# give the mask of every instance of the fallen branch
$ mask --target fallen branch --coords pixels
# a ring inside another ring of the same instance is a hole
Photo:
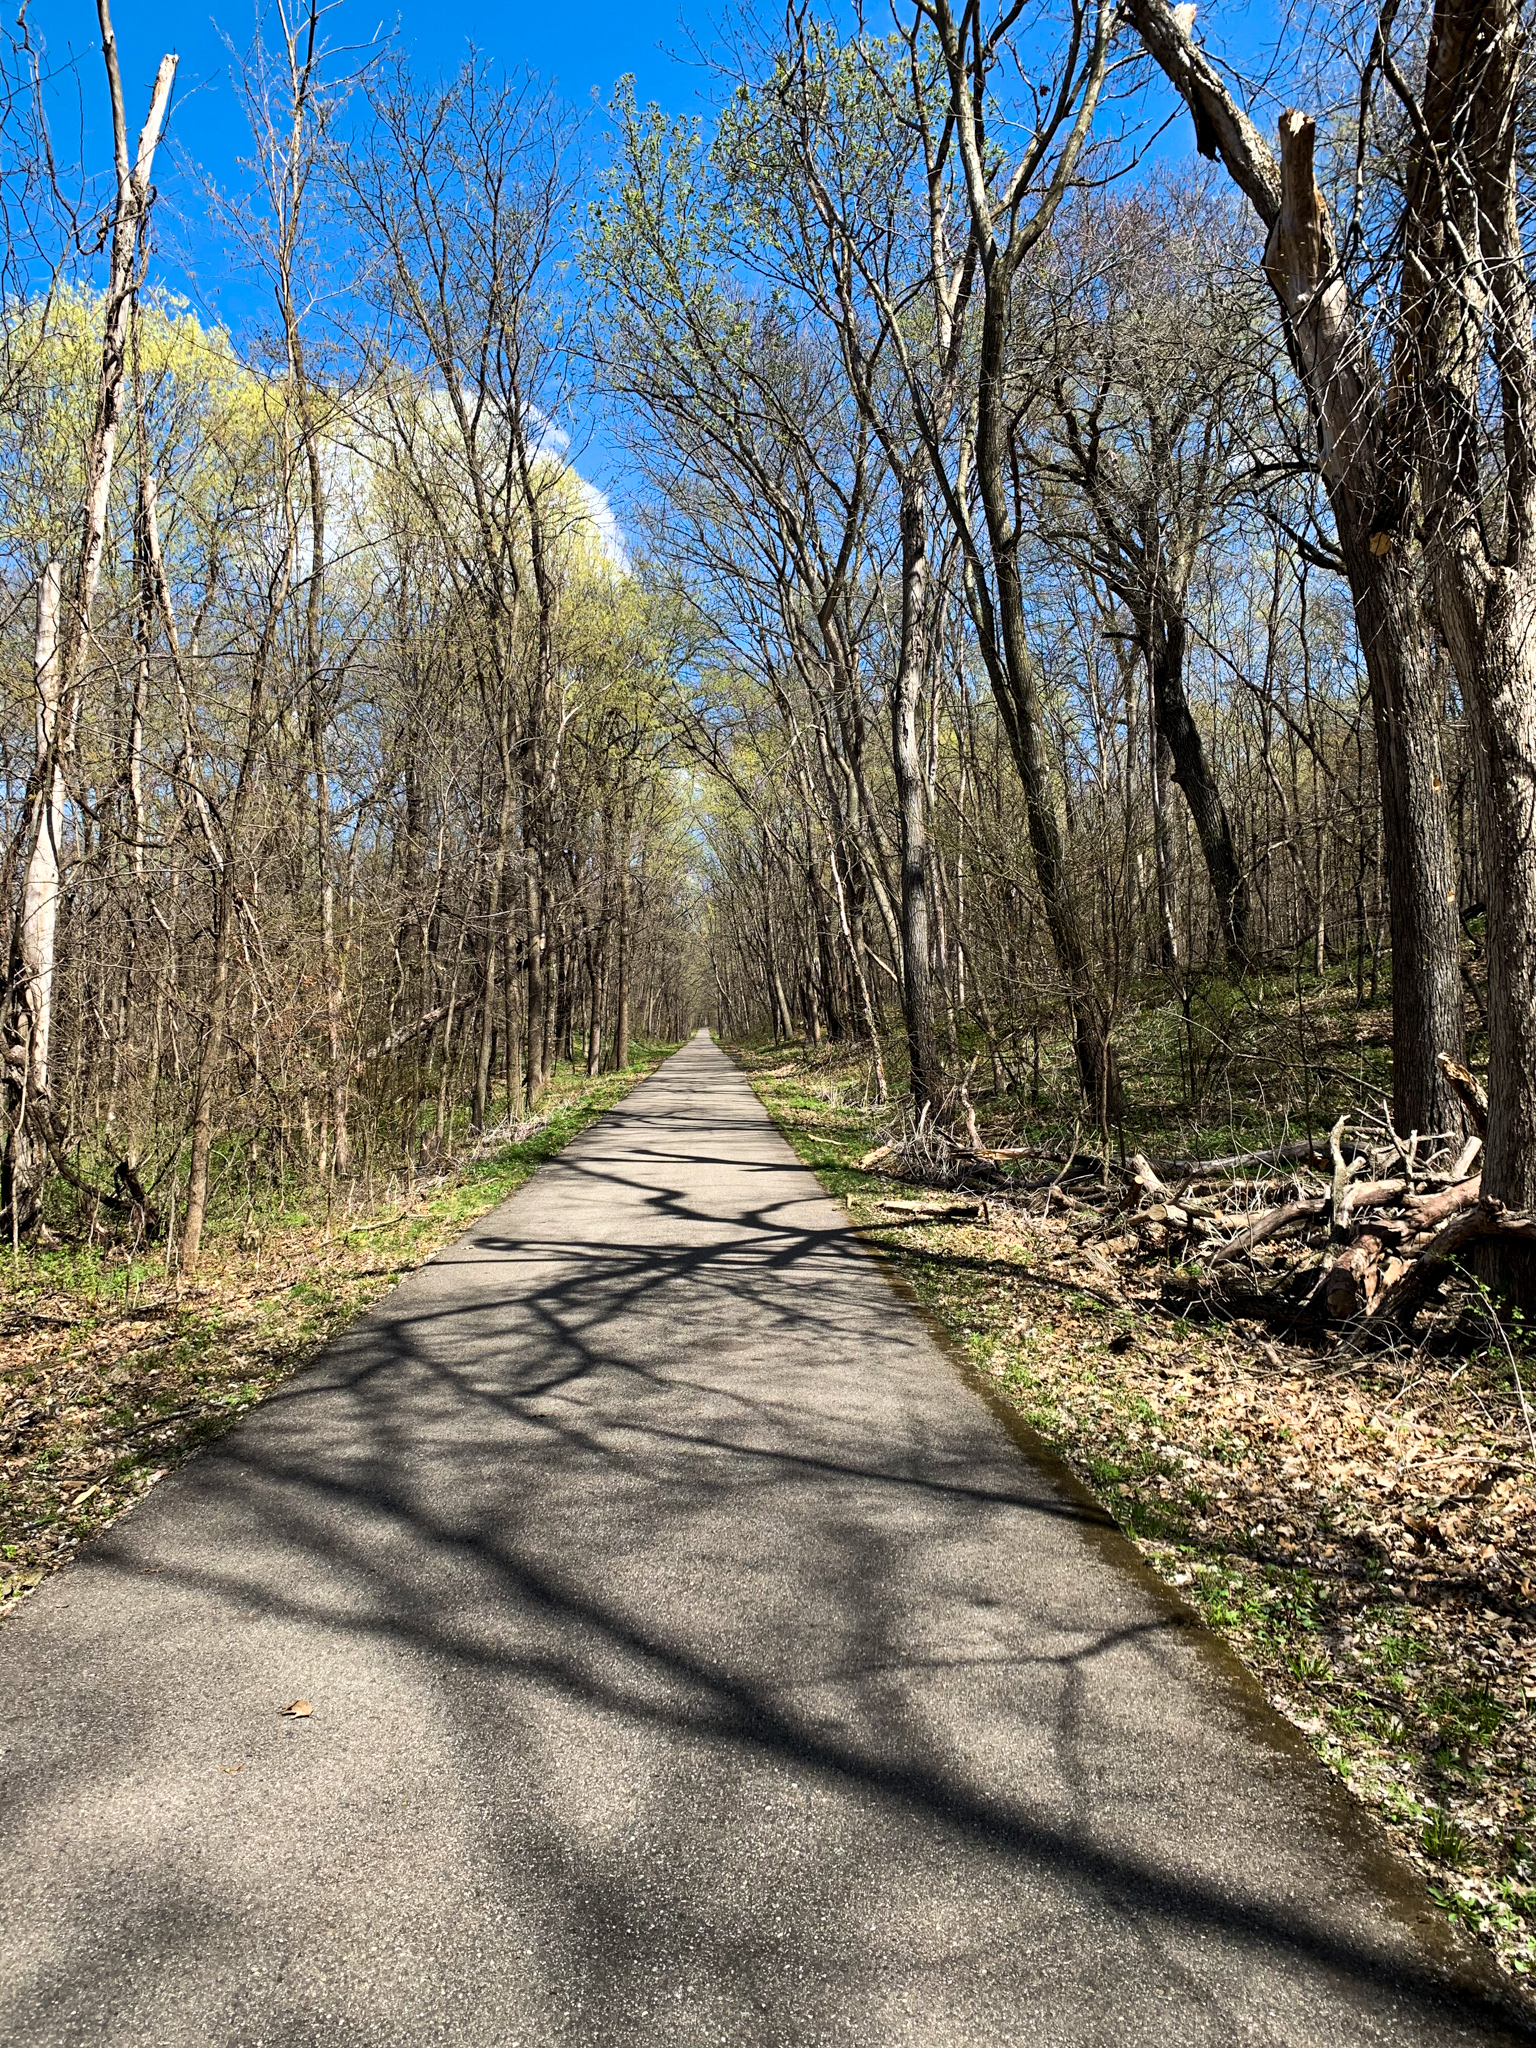
[[[987,1219],[987,1208],[985,1202],[978,1200],[938,1204],[896,1200],[882,1200],[876,1205],[882,1210],[899,1213],[903,1219],[914,1222]]]
[[[1403,1205],[1410,1219],[1419,1230],[1433,1229],[1447,1218],[1478,1200],[1480,1191],[1480,1175],[1460,1182],[1435,1195],[1409,1196]]]
[[[1396,1201],[1408,1192],[1408,1184],[1404,1179],[1396,1179],[1354,1182],[1346,1191],[1338,1220],[1342,1223],[1347,1222],[1358,1210],[1382,1206]]]
[[[1392,1333],[1410,1337],[1416,1315],[1447,1276],[1456,1257],[1473,1243],[1490,1239],[1536,1244],[1536,1217],[1524,1214],[1509,1216],[1498,1200],[1480,1196],[1447,1219],[1418,1254],[1381,1293],[1362,1335],[1373,1333],[1383,1341]]]
[[[1324,1196],[1300,1199],[1261,1214],[1214,1254],[1210,1262],[1214,1266],[1225,1263],[1262,1242],[1297,1224],[1313,1220],[1323,1215],[1329,1207],[1331,1197]]]
[[[1163,1162],[1160,1170],[1190,1179],[1254,1165],[1281,1165],[1289,1163],[1312,1163],[1321,1165],[1327,1162],[1326,1145],[1310,1139],[1301,1139],[1277,1147],[1203,1160],[1171,1160]],[[1347,1158],[1366,1156],[1366,1148],[1351,1140],[1345,1148]]]
[[[456,997],[424,1014],[409,1024],[398,1027],[383,1039],[357,1056],[352,1065],[352,1078],[360,1078],[371,1064],[394,1053],[413,1040],[429,1031],[470,1000],[468,995]]]
[[[203,1412],[199,1406],[190,1406],[179,1410],[147,1418],[118,1432],[114,1441],[122,1441],[160,1426],[169,1424]]]
[[[1329,1205],[1333,1232],[1342,1235],[1346,1220],[1346,1197],[1350,1181],[1360,1170],[1362,1163],[1359,1159],[1347,1164],[1343,1156],[1341,1144],[1346,1118],[1341,1114],[1329,1134],[1328,1143],[1332,1174]]]
[[[1485,1235],[1502,1218],[1502,1205],[1489,1198],[1480,1198],[1448,1219],[1394,1282],[1382,1291],[1367,1329],[1383,1342],[1393,1333],[1410,1336],[1416,1314],[1447,1275],[1453,1258],[1464,1246]]]

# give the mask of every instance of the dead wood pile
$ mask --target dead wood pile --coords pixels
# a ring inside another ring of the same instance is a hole
[[[988,1148],[969,1130],[967,1142],[926,1121],[867,1155],[860,1165],[987,1201],[952,1205],[947,1213],[958,1218],[962,1206],[995,1222],[1010,1216],[1068,1219],[1082,1241],[1133,1265],[1164,1267],[1164,1301],[1182,1312],[1197,1302],[1220,1314],[1345,1335],[1359,1349],[1412,1337],[1417,1316],[1439,1296],[1459,1260],[1481,1241],[1536,1243],[1536,1215],[1514,1213],[1480,1192],[1480,1135],[1454,1144],[1432,1135],[1397,1136],[1384,1109],[1377,1115],[1341,1116],[1324,1138],[1295,1140],[1269,1149],[1202,1159],[1154,1160],[1138,1152],[1122,1162],[1082,1152],[1077,1134],[1054,1154],[1029,1147]],[[1448,1061],[1442,1062],[1480,1130],[1485,1125],[1486,1100],[1472,1075]],[[942,1220],[939,1208],[926,1206],[925,1220]]]

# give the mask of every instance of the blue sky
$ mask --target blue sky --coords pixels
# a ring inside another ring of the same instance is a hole
[[[227,39],[242,51],[252,41],[258,16],[253,1],[115,0],[112,6],[130,127],[137,132],[161,55],[173,49],[180,57],[168,143],[157,162],[158,203],[152,281],[185,297],[202,319],[228,325],[237,336],[271,313],[268,288],[242,276],[210,222],[203,188],[207,179],[228,191],[245,183],[239,160],[249,144],[229,78]],[[473,47],[509,69],[527,67],[555,84],[568,104],[594,108],[592,140],[601,142],[604,106],[619,76],[634,73],[639,96],[682,112],[697,103],[698,83],[678,0],[597,0],[582,7],[517,0],[410,0],[400,13],[381,10],[376,0],[342,0],[325,19],[331,45],[364,44],[381,31],[427,75],[454,71]],[[30,0],[28,19],[56,75],[52,114],[59,154],[73,159],[83,142],[85,162],[99,175],[110,169],[110,122],[94,0]],[[625,496],[618,441],[600,420],[572,420],[580,469],[619,502]],[[708,13],[690,0],[689,14],[707,33]]]
[[[427,75],[455,69],[472,47],[510,69],[526,66],[556,84],[567,103],[594,108],[591,139],[600,146],[603,106],[621,74],[633,73],[639,97],[682,112],[701,104],[702,79],[691,60],[690,35],[709,41],[711,0],[592,0],[579,7],[556,0],[410,0],[399,14],[381,11],[376,0],[339,0],[326,19],[331,44],[364,44],[381,31]],[[161,54],[174,48],[180,59],[168,144],[157,165],[159,193],[153,281],[185,296],[200,316],[240,331],[271,312],[265,287],[243,277],[211,227],[202,193],[205,178],[228,190],[242,185],[243,120],[228,78],[227,38],[240,50],[250,43],[257,24],[256,0],[113,0],[130,126],[137,131]],[[72,158],[83,140],[85,162],[100,175],[110,167],[110,130],[94,0],[29,0],[27,18],[55,73],[54,117],[59,154]],[[1261,0],[1206,0],[1200,23],[1210,41],[1253,45],[1269,15]],[[622,456],[602,422],[573,422],[583,471],[623,503]],[[1193,140],[1181,111],[1156,152],[1182,156]],[[871,0],[870,22],[880,18],[879,0]]]
[[[365,43],[381,29],[426,73],[453,70],[473,46],[510,68],[527,66],[558,85],[563,98],[579,106],[605,102],[618,76],[632,71],[641,97],[681,109],[692,102],[696,89],[690,65],[667,54],[687,50],[678,0],[596,0],[582,8],[517,0],[414,0],[400,13],[379,8],[378,0],[342,0],[325,21],[332,44]],[[238,325],[250,308],[245,286],[208,230],[198,171],[227,188],[241,183],[242,122],[227,76],[229,61],[224,36],[243,50],[257,25],[252,0],[151,4],[151,0],[116,0],[112,10],[131,126],[141,121],[159,58],[169,48],[180,55],[168,158],[158,165],[162,204],[160,280],[188,293],[200,311]],[[110,140],[94,0],[32,0],[27,15],[56,69],[75,56],[88,162],[104,169],[110,162]],[[55,94],[55,123],[61,150],[72,155],[79,131],[79,103],[67,85]]]
[[[398,13],[380,8],[378,0],[339,0],[325,22],[332,43],[364,43],[382,29],[426,73],[454,69],[472,46],[511,68],[527,66],[554,83],[573,105],[599,107],[593,136],[601,135],[601,108],[621,74],[634,73],[639,96],[682,112],[697,103],[700,79],[689,59],[689,33],[709,40],[710,0],[593,0],[581,6],[545,0],[410,0]],[[175,48],[180,58],[169,155],[160,161],[159,279],[186,293],[200,311],[238,327],[251,308],[250,293],[209,233],[198,171],[226,187],[238,185],[243,123],[227,78],[226,37],[242,50],[251,41],[257,18],[254,0],[114,0],[113,17],[120,48],[130,120],[137,127],[160,55]],[[73,155],[83,110],[87,162],[104,170],[111,160],[94,0],[29,0],[28,19],[62,77],[54,105],[60,150]],[[1208,40],[1257,42],[1268,13],[1261,0],[1206,0],[1199,21]],[[1179,155],[1189,146],[1188,121],[1179,119],[1164,146]],[[873,0],[869,19],[878,23],[883,8]],[[72,55],[78,66],[72,78],[65,67]]]

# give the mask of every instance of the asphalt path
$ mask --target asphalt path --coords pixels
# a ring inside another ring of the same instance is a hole
[[[0,2037],[17,2048],[429,2048],[665,2048],[1001,2044],[1467,2044],[1508,2040],[1480,1969],[1302,1746],[1066,1479],[1010,1433],[775,1132],[732,1063],[701,1037],[328,1349],[312,1368],[177,1473],[0,1631]]]

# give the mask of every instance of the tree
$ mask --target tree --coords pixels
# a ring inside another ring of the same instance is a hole
[[[1394,1008],[1394,1118],[1399,1127],[1455,1133],[1465,1128],[1465,1110],[1444,1077],[1439,1056],[1464,1057],[1464,1032],[1457,915],[1442,740],[1443,704],[1420,600],[1419,567],[1409,544],[1382,544],[1382,507],[1402,466],[1371,341],[1367,278],[1378,268],[1372,251],[1358,286],[1345,266],[1313,172],[1314,123],[1290,113],[1281,122],[1279,163],[1191,34],[1186,13],[1159,0],[1127,0],[1126,12],[1153,57],[1191,108],[1201,155],[1220,161],[1251,204],[1267,236],[1262,267],[1279,307],[1287,343],[1315,421],[1318,459],[1355,608],[1357,637],[1370,680],[1389,884]]]
[[[1085,1098],[1101,1120],[1118,1113],[1120,1090],[1104,1005],[1055,803],[1020,557],[1025,534],[1018,443],[1025,424],[1017,393],[1032,339],[1017,322],[1020,279],[1060,212],[1081,165],[1108,68],[1115,20],[1109,0],[1071,0],[1063,48],[1038,56],[1044,72],[1027,138],[1015,156],[1004,156],[991,131],[999,78],[1013,60],[1011,37],[1022,10],[1014,3],[986,18],[977,0],[968,0],[958,18],[947,0],[919,0],[909,38],[914,79],[922,79],[917,24],[927,22],[937,39],[949,100],[936,131],[919,83],[912,112],[920,127],[935,249],[942,248],[946,161],[956,158],[971,229],[966,252],[950,269],[968,279],[962,310],[978,322],[974,431],[961,442],[962,466],[973,462],[986,543],[973,527],[964,476],[946,468],[947,437],[936,419],[928,422],[928,441],[942,480],[946,505],[964,545],[977,639],[1023,787],[1035,875],[1073,1021],[1074,1045]]]
[[[581,517],[565,469],[545,440],[562,411],[574,360],[555,305],[555,272],[576,173],[574,124],[550,91],[531,78],[498,81],[477,60],[442,87],[417,87],[403,61],[383,69],[368,88],[371,133],[333,158],[366,263],[364,277],[382,325],[358,336],[389,423],[388,455],[440,537],[443,569],[479,627],[468,644],[497,745],[497,815],[485,903],[475,1115],[486,1115],[514,823],[520,824],[526,917],[525,1083],[530,1098],[543,1086],[551,1027],[552,805],[566,726],[556,687],[555,633],[561,594],[559,540]]]
[[[140,251],[152,198],[151,176],[177,65],[174,55],[162,59],[133,157],[108,0],[97,0],[114,138],[114,198],[108,233],[109,281],[102,304],[103,330],[95,415],[86,453],[84,503],[72,576],[62,609],[59,565],[49,564],[39,584],[35,669],[37,749],[26,800],[24,881],[11,939],[5,1062],[11,1118],[2,1189],[13,1232],[30,1226],[36,1215],[49,1147],[61,1141],[49,1070],[65,785],[79,727],[91,618],[101,567],[122,411],[131,305],[139,279]]]
[[[1235,503],[1254,490],[1245,448],[1251,414],[1262,405],[1269,352],[1247,299],[1228,282],[1229,220],[1198,188],[1164,188],[1075,206],[1042,283],[1053,333],[1036,462],[1049,487],[1041,518],[1058,542],[1105,584],[1128,612],[1151,684],[1153,774],[1161,779],[1165,756],[1197,832],[1228,967],[1241,973],[1250,953],[1250,891],[1234,842],[1231,820],[1185,689],[1190,582],[1202,550]]]

